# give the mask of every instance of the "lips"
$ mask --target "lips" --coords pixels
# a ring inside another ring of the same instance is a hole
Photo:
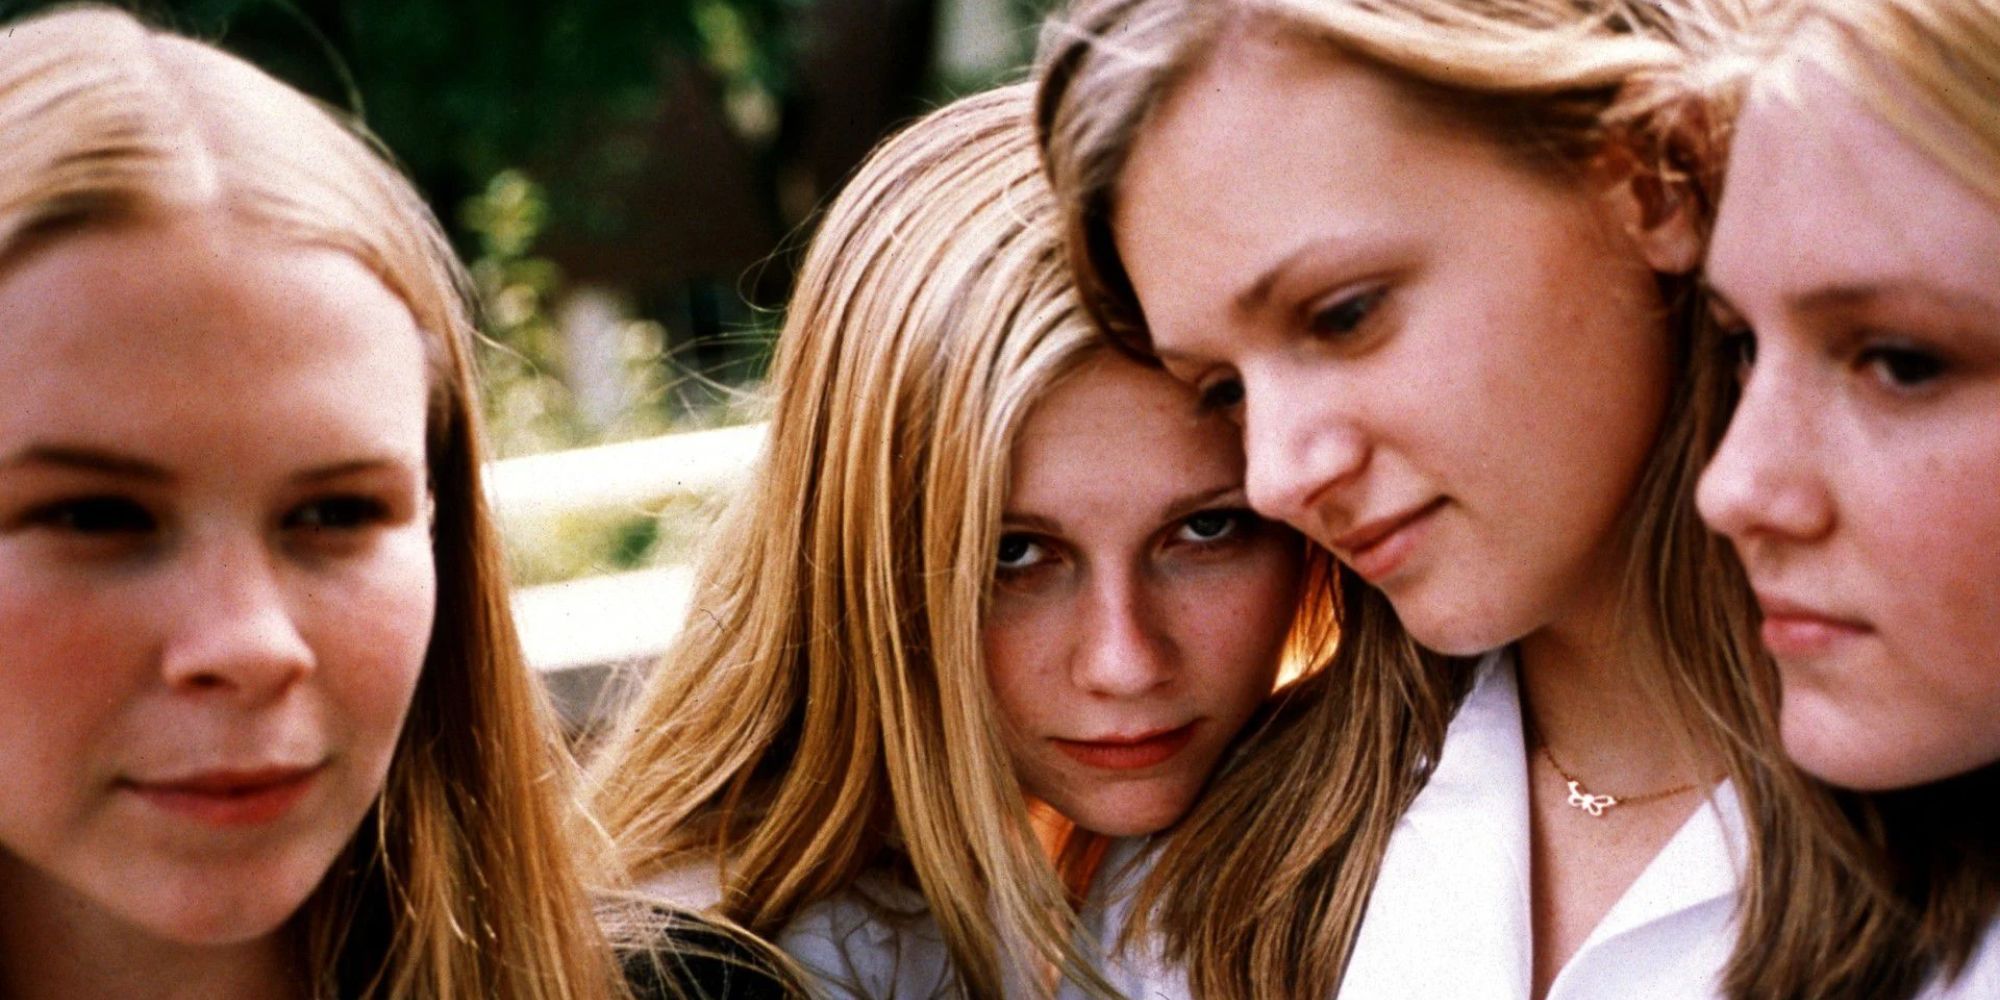
[[[1780,659],[1800,659],[1827,653],[1840,644],[1872,634],[1874,630],[1865,622],[1824,611],[1802,603],[1760,592],[1757,597],[1763,616],[1759,636],[1773,655]]]
[[[1375,582],[1395,572],[1412,552],[1421,529],[1445,501],[1440,498],[1399,512],[1362,523],[1333,539],[1329,545],[1345,562],[1365,579]]]
[[[1199,720],[1175,728],[1158,730],[1132,735],[1113,736],[1092,740],[1051,739],[1058,749],[1085,766],[1110,770],[1135,770],[1157,766],[1173,758],[1190,743],[1198,724]]]
[[[217,770],[160,780],[127,780],[121,786],[161,811],[213,827],[230,828],[250,827],[271,823],[285,816],[312,790],[325,767],[324,763],[301,767],[283,766],[236,770]]]

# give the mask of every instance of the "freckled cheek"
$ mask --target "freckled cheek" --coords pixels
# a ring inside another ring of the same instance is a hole
[[[1260,699],[1268,690],[1257,690],[1265,675],[1275,676],[1279,656],[1299,604],[1301,567],[1298,544],[1288,539],[1271,539],[1243,560],[1212,568],[1210,573],[1190,574],[1177,589],[1174,621],[1179,622],[1180,642],[1196,664],[1209,664],[1223,673],[1219,680],[1233,688],[1238,681],[1258,681],[1245,686],[1246,696]]]
[[[1059,651],[1064,645],[1065,618],[1048,602],[1003,597],[996,600],[982,629],[985,674],[1004,730],[1018,760],[1020,755],[1017,743],[1024,746],[1029,739],[1025,734],[1040,729],[1040,709],[1048,704],[1051,694],[1059,692],[1062,675]]]

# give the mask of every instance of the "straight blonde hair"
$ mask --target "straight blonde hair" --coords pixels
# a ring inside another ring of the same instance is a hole
[[[1234,32],[1270,29],[1291,33],[1376,68],[1403,87],[1411,105],[1516,155],[1523,168],[1560,180],[1577,178],[1593,157],[1623,147],[1705,219],[1712,206],[1709,136],[1672,96],[1690,64],[1682,44],[1694,4],[1551,0],[1078,0],[1044,32],[1036,125],[1062,205],[1071,262],[1088,305],[1112,334],[1139,352],[1147,349],[1144,318],[1109,229],[1126,160],[1154,110]],[[1339,649],[1291,710],[1247,745],[1239,764],[1169,839],[1140,893],[1129,937],[1159,931],[1168,959],[1185,966],[1198,997],[1330,996],[1338,988],[1394,825],[1424,785],[1470,682],[1470,663],[1429,652],[1412,641],[1381,594],[1344,569],[1339,572]],[[1743,998],[1869,996],[1880,970],[1834,944],[1894,922],[1892,902],[1853,875],[1853,861],[1825,836],[1836,816],[1830,797],[1784,762],[1775,728],[1775,674],[1757,646],[1751,594],[1726,544],[1706,531],[1693,511],[1693,488],[1727,416],[1715,397],[1714,334],[1692,278],[1662,275],[1675,371],[1664,424],[1623,525],[1631,565],[1622,600],[1628,626],[1653,647],[1663,670],[1633,673],[1685,746],[1719,755],[1743,805],[1751,841],[1739,912],[1745,931],[1725,975],[1728,992]],[[1774,951],[1819,971],[1791,993],[1778,990],[1769,971]]]
[[[338,249],[364,264],[407,304],[424,335],[432,382],[426,456],[435,508],[436,621],[415,695],[380,797],[356,837],[287,928],[303,976],[316,996],[603,998],[625,995],[623,980],[599,933],[571,856],[564,805],[570,765],[555,739],[543,695],[520,658],[511,620],[504,564],[484,501],[470,359],[473,330],[461,272],[435,220],[417,193],[361,133],[249,64],[206,45],[151,30],[123,12],[77,7],[10,24],[0,41],[0,268],[71,231],[189,213],[219,213],[301,243]]]
[[[887,867],[922,889],[946,943],[964,996],[1000,996],[1007,980],[1053,985],[1040,970],[1053,970],[1097,996],[1113,996],[1092,956],[1079,949],[1071,897],[1034,832],[986,681],[981,635],[1017,429],[1048,389],[1102,347],[1073,293],[1028,118],[1030,89],[1016,85],[962,100],[933,113],[879,147],[832,205],[813,242],[777,349],[769,442],[752,486],[714,531],[679,643],[657,669],[596,767],[599,807],[635,882],[690,867],[720,874],[721,915],[768,934],[872,867]],[[1062,855],[1085,858],[1089,846],[1073,838]],[[1315,635],[1309,614],[1295,634]]]
[[[1683,94],[1719,122],[1726,122],[1749,85],[1770,86],[1809,123],[1811,98],[1788,87],[1800,63],[1823,72],[1911,144],[2000,211],[2000,1],[1995,0],[1809,0],[1770,7],[1734,33],[1706,40],[1698,83]],[[1866,935],[1844,936],[1826,927],[1814,949],[1851,952],[1855,964],[1879,970],[1874,996],[1892,1000],[1916,996],[1928,983],[1960,973],[2000,914],[2000,833],[1988,804],[2000,797],[2000,763],[1916,788],[1874,793],[1841,792],[1840,842],[1899,904],[1898,919],[1871,927]],[[1816,974],[1811,966],[1784,952],[1772,956],[1771,982],[1787,996],[1808,995]],[[1781,54],[1793,62],[1779,77],[1763,73]],[[1734,383],[1721,387],[1734,407]]]

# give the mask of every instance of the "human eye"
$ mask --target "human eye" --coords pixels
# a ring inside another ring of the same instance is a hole
[[[1724,331],[1719,341],[1717,350],[1722,363],[1728,367],[1739,385],[1747,381],[1757,357],[1757,340],[1754,332],[1747,325]]]
[[[1250,528],[1253,515],[1249,511],[1238,508],[1216,508],[1197,512],[1183,519],[1175,531],[1174,537],[1176,541],[1196,544],[1215,544],[1233,539],[1243,534]]]
[[[1354,335],[1377,310],[1386,291],[1379,287],[1341,296],[1323,307],[1316,307],[1309,311],[1305,323],[1307,331],[1315,338],[1332,341],[1344,340]]]
[[[1934,350],[1919,345],[1885,340],[1866,345],[1856,354],[1856,365],[1872,377],[1884,388],[1901,393],[1923,389],[1946,374],[1948,369],[1947,361]]]
[[[1243,402],[1245,395],[1241,379],[1225,376],[1216,378],[1199,385],[1197,389],[1199,405],[1203,411],[1232,415],[1236,413]]]
[[[312,533],[331,532],[355,532],[388,522],[390,514],[389,505],[378,498],[355,494],[342,494],[317,498],[303,503],[289,511],[284,518],[283,525],[289,531]]]
[[[1017,576],[1035,568],[1048,560],[1049,554],[1047,545],[1035,535],[1015,532],[1003,534],[999,541],[995,572],[1002,577]]]
[[[139,536],[157,529],[157,520],[145,506],[129,498],[114,496],[84,496],[57,500],[32,507],[19,520],[23,526],[88,537]]]

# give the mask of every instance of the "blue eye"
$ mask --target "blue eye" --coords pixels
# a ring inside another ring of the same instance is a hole
[[[27,523],[60,531],[88,535],[141,534],[155,530],[158,522],[145,507],[130,499],[106,496],[69,499],[35,508],[24,519]]]
[[[1384,295],[1383,289],[1374,289],[1339,300],[1326,308],[1315,311],[1308,317],[1307,328],[1312,335],[1324,339],[1340,339],[1352,334],[1375,312]]]

